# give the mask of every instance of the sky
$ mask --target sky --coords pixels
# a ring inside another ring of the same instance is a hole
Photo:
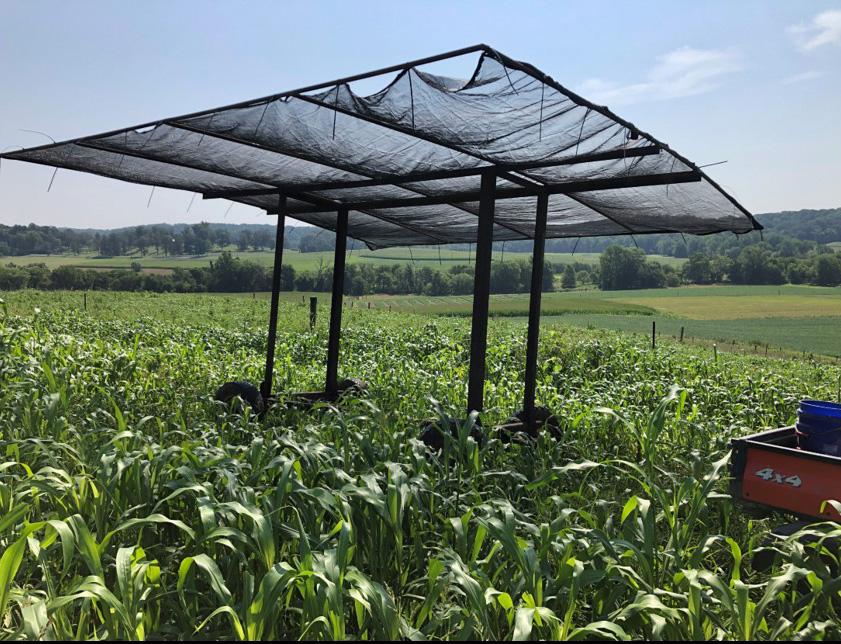
[[[530,62],[569,88],[598,104],[604,104],[700,165],[715,164],[705,170],[752,212],[841,207],[841,0],[781,1],[550,1],[307,1],[85,1],[0,0],[0,150],[6,151],[121,128],[300,87],[483,42],[516,59]],[[220,200],[205,201],[187,192],[157,189],[150,200],[150,188],[60,169],[53,181],[51,168],[7,160],[0,165],[0,224],[35,224],[85,228],[112,228],[137,224],[189,222],[269,223],[260,210]],[[467,78],[473,69],[451,65],[434,71]]]

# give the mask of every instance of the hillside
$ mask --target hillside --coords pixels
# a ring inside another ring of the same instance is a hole
[[[788,211],[762,214],[757,217],[760,222],[769,231],[794,237],[799,239],[827,243],[841,241],[841,207],[832,209]]]
[[[274,247],[275,227],[270,224],[244,224],[212,223],[192,224],[178,223],[169,225],[149,225],[103,230],[48,227],[31,224],[27,226],[7,226],[0,224],[0,256],[17,256],[35,254],[97,253],[105,257],[145,253],[145,249],[154,249],[155,254],[180,255],[202,255],[215,247],[236,246],[241,250],[270,250]],[[686,259],[693,252],[721,253],[734,246],[743,247],[760,241],[760,235],[748,234],[737,238],[731,235],[713,235],[702,237],[685,236],[674,234],[657,234],[620,237],[601,237],[547,240],[546,251],[557,253],[599,253],[611,245],[638,246],[647,253]],[[833,209],[789,211],[758,214],[757,219],[765,226],[764,239],[786,237],[812,243],[841,242],[841,207]],[[309,226],[285,226],[285,247],[306,252],[327,251],[333,248],[333,233]],[[497,243],[495,247],[513,253],[531,251],[531,241]],[[445,247],[454,250],[469,250],[469,244],[452,244]],[[350,240],[349,249],[363,248],[363,244]]]

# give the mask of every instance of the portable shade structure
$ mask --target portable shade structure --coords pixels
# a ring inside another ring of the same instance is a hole
[[[255,206],[278,216],[266,373],[261,392],[267,398],[271,390],[285,216],[337,232],[336,240],[326,386],[327,397],[336,395],[346,237],[350,236],[372,247],[476,242],[474,297],[467,410],[482,410],[492,242],[506,240],[534,240],[525,383],[524,410],[528,419],[533,417],[544,242],[548,238],[680,232],[700,235],[725,231],[743,233],[762,228],[751,214],[686,158],[618,116],[568,90],[531,65],[514,60],[483,44],[404,64],[223,107],[7,154],[2,157],[88,172],[142,184],[187,190]],[[479,57],[471,78],[466,81],[430,74],[421,66],[462,56]],[[365,96],[354,93],[350,83],[383,75],[394,75],[382,90]]]

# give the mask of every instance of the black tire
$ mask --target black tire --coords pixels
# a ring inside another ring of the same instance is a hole
[[[259,414],[263,411],[265,406],[262,396],[257,388],[248,382],[242,381],[227,382],[217,390],[214,396],[215,400],[222,402],[229,405],[236,404],[234,399],[239,398],[249,404],[254,412]],[[241,411],[241,407],[238,407],[238,411]]]
[[[439,451],[443,449],[444,445],[444,432],[448,431],[452,438],[457,440],[462,423],[457,419],[449,419],[447,420],[431,420],[425,421],[421,428],[420,439],[430,450]],[[471,428],[469,434],[480,447],[484,447],[486,440],[485,434],[481,431],[481,426],[478,421]]]
[[[536,440],[540,431],[547,431],[554,440],[559,441],[563,439],[563,433],[558,418],[547,407],[541,406],[536,406],[534,410],[534,419],[536,427],[526,429],[516,432],[522,437],[528,437]],[[520,410],[506,422],[511,423],[526,423],[526,415],[524,410]],[[502,431],[499,438],[504,442],[509,442],[512,437],[511,433],[507,431]]]
[[[367,383],[360,379],[354,378],[346,378],[338,383],[338,392],[340,396],[349,395],[359,395],[367,390]]]

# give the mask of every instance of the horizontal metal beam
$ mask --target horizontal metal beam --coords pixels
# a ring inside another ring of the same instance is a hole
[[[278,189],[287,192],[306,192],[363,188],[476,176],[490,166],[482,166],[455,170],[422,172],[403,175],[397,175],[352,181],[327,181],[298,184],[281,184],[275,189],[261,189],[229,190],[209,192],[203,195],[204,199],[232,198],[262,196],[275,193]],[[513,171],[534,170],[562,166],[639,157],[659,154],[660,150],[659,146],[642,146],[628,149],[621,148],[579,155],[562,159],[547,160],[518,163],[499,163],[493,165],[500,171]]]
[[[180,167],[207,172],[259,183],[257,179],[239,174],[221,173],[168,158],[158,153],[122,150],[114,147],[93,142],[81,142],[76,145],[92,149],[109,151],[115,154],[120,154],[130,157],[154,161]],[[276,188],[259,189],[259,195],[280,195],[284,198],[291,198],[330,211],[341,209],[341,204],[333,200],[317,195],[306,194],[298,191],[286,191]],[[362,211],[364,214],[429,238],[434,243],[443,243],[444,239],[432,233],[383,215]],[[249,195],[231,195],[232,199],[243,198]],[[284,214],[288,210],[284,209]]]
[[[371,124],[402,133],[413,138],[423,140],[448,150],[457,152],[466,156],[483,161],[488,164],[493,165],[493,160],[485,156],[453,144],[453,143],[401,125],[396,123],[362,113],[346,109],[337,105],[331,105],[311,96],[300,94],[293,97],[297,99]],[[505,171],[499,173],[500,177],[517,184],[529,186],[534,182]]]
[[[295,158],[310,160],[299,154],[294,154],[277,148],[261,145],[255,142],[237,138],[231,135],[179,123],[174,123],[170,126],[202,134],[209,137],[227,141],[256,149],[266,150]],[[286,192],[287,196],[302,201],[311,202],[318,197],[324,201],[324,197],[307,196],[294,189]],[[329,166],[358,174],[362,174],[361,170],[349,166],[340,161],[330,160]],[[338,201],[329,200],[333,206],[325,209],[317,209],[310,211],[316,213],[331,212],[342,204]],[[505,224],[497,224],[528,239],[528,233]],[[416,188],[400,185],[404,189],[419,195],[426,195],[423,191]],[[454,202],[453,207],[460,209],[473,216],[478,216],[478,214]],[[370,216],[386,220],[382,215],[365,212]],[[270,190],[268,194],[274,194],[281,189],[277,188]],[[329,163],[323,160],[312,161],[324,165]],[[436,240],[436,237],[428,232],[423,234]],[[244,198],[240,196],[227,196],[231,199]],[[305,210],[297,209],[298,214],[305,214]],[[406,225],[390,222],[405,228]],[[365,211],[361,208],[355,208],[355,210]],[[267,214],[276,214],[269,210]]]
[[[568,182],[532,188],[505,188],[496,190],[495,196],[496,200],[519,198],[533,196],[544,191],[548,194],[560,194],[675,184],[701,181],[702,174],[694,170],[685,172],[663,173],[651,175],[631,176]],[[464,202],[474,202],[480,199],[480,191],[470,191],[439,196],[350,202],[342,202],[343,206],[353,210],[375,209],[406,208]],[[301,214],[331,211],[317,208],[298,208],[289,210],[289,214],[297,213]]]
[[[378,220],[385,222],[426,237],[433,241],[433,244],[438,243],[445,243],[445,239],[432,233],[390,217],[376,213],[372,213],[365,210],[357,209],[364,214]],[[296,193],[280,193],[287,197],[290,197],[303,202],[314,204],[314,206],[322,208],[326,212],[341,211],[344,207],[335,201],[318,196]],[[269,215],[273,213],[267,211]]]

